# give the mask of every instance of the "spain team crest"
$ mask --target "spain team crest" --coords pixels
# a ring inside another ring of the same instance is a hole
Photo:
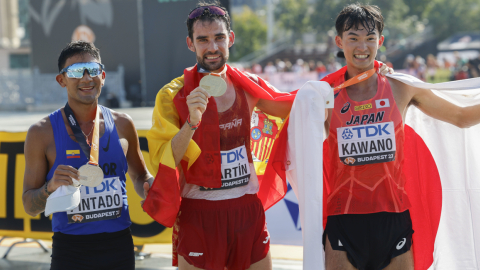
[[[268,116],[259,110],[254,110],[251,120],[251,149],[253,157],[255,161],[263,161],[267,160],[269,156],[272,149],[273,143],[278,131],[278,124],[282,124],[277,122],[282,120],[275,117]]]

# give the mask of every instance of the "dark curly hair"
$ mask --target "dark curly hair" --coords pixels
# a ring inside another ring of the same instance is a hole
[[[224,22],[226,26],[228,32],[230,32],[231,28],[231,21],[230,16],[226,8],[222,7],[219,2],[217,0],[210,2],[206,2],[202,1],[198,3],[196,7],[192,11],[200,7],[211,6],[213,5],[218,7],[224,10],[225,11],[225,15],[217,15],[213,14],[207,9],[205,9],[202,15],[197,17],[193,19],[189,19],[187,15],[187,18],[186,23],[188,32],[188,36],[193,40],[193,26],[196,21],[208,22],[212,22],[216,20],[220,20]]]
[[[382,34],[384,26],[384,19],[382,15],[379,7],[374,5],[365,5],[358,3],[354,4],[351,4],[343,8],[337,17],[335,27],[336,27],[337,35],[342,36],[344,31],[347,31],[353,28],[358,29],[360,25],[369,32],[373,32],[375,28],[378,30],[379,36]]]
[[[59,56],[58,61],[58,66],[59,72],[63,69],[66,62],[68,58],[75,56],[73,55],[82,54],[86,54],[90,55],[100,62],[101,64],[100,49],[96,48],[94,44],[80,40],[81,41],[77,41],[69,43],[67,45],[62,51]]]

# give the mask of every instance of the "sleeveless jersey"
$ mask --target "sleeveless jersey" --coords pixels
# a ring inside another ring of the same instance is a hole
[[[404,189],[405,183],[405,176],[403,172],[404,155],[403,151],[405,135],[402,117],[398,109],[388,80],[384,77],[378,76],[377,83],[378,88],[375,96],[369,100],[361,101],[354,101],[350,99],[345,88],[341,89],[335,93],[335,104],[332,116],[325,151],[326,157],[324,167],[326,180],[327,202],[327,215],[352,214],[363,214],[381,212],[402,212],[408,209],[410,204]],[[339,85],[344,82],[343,78],[333,86]]]
[[[258,192],[259,186],[252,159],[250,148],[250,115],[247,100],[244,91],[235,87],[236,96],[233,105],[227,110],[223,112],[219,112],[220,146],[221,153],[222,187],[219,188],[209,189],[195,185],[186,183],[182,173],[181,176],[181,182],[183,186],[182,193],[182,197],[193,199],[222,200],[238,198],[246,194],[254,194]]]
[[[126,192],[126,174],[128,167],[124,153],[120,144],[119,138],[112,115],[109,109],[99,105],[103,115],[105,126],[105,132],[99,140],[99,165],[104,173],[104,179],[101,185],[94,188],[81,186],[81,201],[78,207],[70,211],[54,213],[52,219],[52,231],[61,232],[66,234],[81,235],[120,231],[127,228],[131,225]],[[53,131],[56,149],[56,161],[47,175],[47,182],[51,179],[58,165],[69,165],[77,169],[89,161],[81,149],[80,145],[69,137],[60,109],[49,115]]]

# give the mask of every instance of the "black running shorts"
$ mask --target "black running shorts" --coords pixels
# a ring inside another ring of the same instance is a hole
[[[379,270],[384,268],[390,264],[391,259],[404,253],[411,249],[412,241],[412,234],[414,233],[410,216],[408,209],[407,211],[400,213],[392,213],[384,212],[368,214],[349,214],[329,216],[323,236],[323,244],[325,248],[327,234],[333,250],[347,251],[347,256],[351,264],[359,270]]]
[[[55,232],[53,236],[52,251],[51,270],[95,269],[106,269],[131,270],[135,269],[135,258],[133,241],[131,235],[130,228],[121,231],[112,233],[103,233],[88,235],[72,235]]]

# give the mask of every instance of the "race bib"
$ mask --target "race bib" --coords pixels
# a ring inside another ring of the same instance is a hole
[[[383,122],[374,124],[350,127],[337,128],[337,135],[339,155],[340,160],[347,165],[354,166],[394,161],[396,149],[394,122]]]
[[[233,188],[247,185],[249,183],[250,175],[250,169],[246,147],[244,145],[228,151],[221,151],[221,155],[222,161],[221,165],[222,177],[222,186],[219,188],[212,188],[208,189],[204,187],[200,187],[201,191],[232,189]]]
[[[81,186],[81,201],[77,208],[67,212],[68,219],[68,223],[84,223],[103,220],[114,219],[120,217],[123,205],[123,198],[121,185],[119,177],[115,177],[111,178],[105,178],[101,184],[96,187]]]

